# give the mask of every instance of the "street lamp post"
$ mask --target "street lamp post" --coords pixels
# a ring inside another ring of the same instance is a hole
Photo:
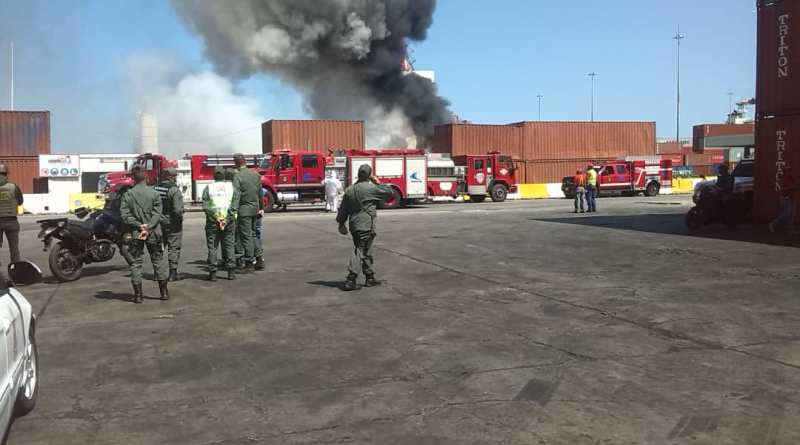
[[[686,37],[680,33],[680,26],[678,26],[678,32],[673,38],[677,43],[677,89],[676,112],[676,143],[680,144],[680,139],[679,135],[680,131],[680,101],[681,97],[680,92],[680,46],[681,40]]]
[[[591,113],[591,121],[594,122],[594,87],[595,77],[599,75],[597,74],[599,73],[591,72],[587,74],[591,79],[591,107],[590,105]]]
[[[542,98],[545,97],[541,94],[539,94],[536,96],[538,100],[538,120],[541,121],[541,106]]]

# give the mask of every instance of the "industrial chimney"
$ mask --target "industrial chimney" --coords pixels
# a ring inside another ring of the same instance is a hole
[[[140,115],[139,126],[139,139],[138,143],[139,153],[159,153],[158,138],[158,122],[156,116],[149,113],[142,112]]]

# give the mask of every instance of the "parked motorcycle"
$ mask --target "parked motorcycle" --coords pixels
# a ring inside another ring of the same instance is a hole
[[[130,266],[131,260],[128,249],[131,234],[125,233],[119,209],[119,197],[106,202],[103,209],[90,210],[82,207],[75,210],[75,214],[79,219],[56,218],[37,221],[42,227],[38,237],[43,242],[45,251],[50,249],[49,264],[52,274],[61,282],[76,281],[81,275],[85,264],[109,261],[114,257],[117,249]],[[59,240],[51,247],[54,238]]]

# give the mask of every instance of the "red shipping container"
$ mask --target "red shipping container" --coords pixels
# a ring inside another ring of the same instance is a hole
[[[696,153],[703,153],[704,149],[709,149],[713,147],[705,147],[705,138],[710,137],[755,133],[755,124],[751,123],[744,124],[707,124],[695,125],[693,128],[693,151]]]
[[[0,158],[0,163],[5,164],[9,172],[8,179],[19,186],[23,193],[34,193],[42,191],[37,189],[37,181],[39,174],[39,169],[38,156],[22,156],[8,157],[4,156]]]
[[[755,180],[754,197],[755,201],[754,216],[755,222],[761,224],[769,222],[777,216],[779,205],[779,195],[776,189],[777,182],[781,177],[786,167],[791,166],[796,180],[800,181],[800,115],[759,120],[757,136],[757,147],[755,159]]]
[[[262,124],[262,153],[270,153],[275,150],[290,149],[296,151],[315,151],[326,152],[330,149],[346,149],[363,150],[365,146],[364,139],[364,125],[361,121],[325,120],[270,120]]]
[[[524,125],[459,124],[448,124],[435,126],[431,152],[440,153],[448,153],[454,156],[463,155],[481,155],[495,150],[510,156],[514,159],[524,159],[523,143],[525,130]]]
[[[760,0],[758,6],[757,78],[757,117],[788,115],[800,113],[800,0]]]
[[[50,124],[50,113],[46,111],[0,111],[0,156],[36,156],[40,154],[49,154],[51,149]]]

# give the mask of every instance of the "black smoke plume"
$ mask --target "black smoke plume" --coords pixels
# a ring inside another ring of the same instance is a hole
[[[174,8],[190,27],[204,39],[207,55],[219,73],[234,79],[242,79],[260,72],[273,73],[299,90],[305,97],[307,110],[316,118],[343,119],[362,119],[368,122],[368,142],[385,146],[416,144],[423,146],[429,143],[434,125],[449,122],[451,118],[447,101],[437,95],[436,86],[429,80],[414,74],[404,73],[401,67],[408,41],[423,41],[432,22],[435,0],[238,0],[234,1],[172,0]]]

